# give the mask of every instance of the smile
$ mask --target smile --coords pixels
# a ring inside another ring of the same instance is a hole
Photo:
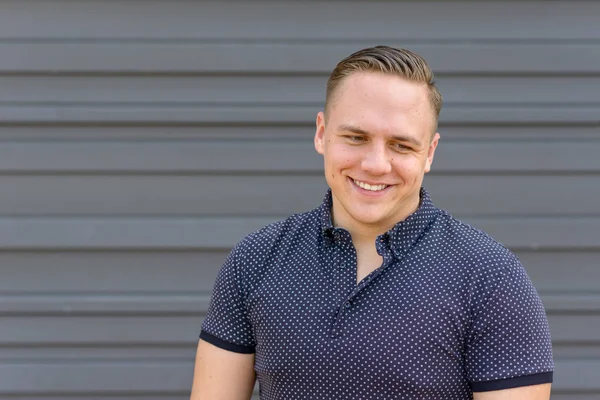
[[[355,184],[363,189],[371,191],[379,191],[383,190],[389,186],[384,184],[378,185],[372,185],[356,180],[352,180]]]

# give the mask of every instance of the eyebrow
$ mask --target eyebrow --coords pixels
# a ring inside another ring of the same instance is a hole
[[[342,124],[338,126],[338,130],[351,132],[364,135],[370,136],[371,134],[367,131],[355,126],[347,124]],[[412,137],[404,135],[394,135],[391,139],[402,142],[408,142],[413,144],[416,146],[421,146],[420,142]]]

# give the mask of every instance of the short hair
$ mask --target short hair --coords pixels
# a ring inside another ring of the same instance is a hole
[[[357,51],[339,62],[331,73],[327,82],[325,105],[326,111],[336,89],[345,78],[356,72],[374,72],[399,76],[409,81],[426,85],[429,91],[429,100],[435,116],[435,126],[434,133],[437,129],[437,125],[442,106],[442,96],[435,83],[433,72],[424,58],[410,50],[383,46],[376,46]]]

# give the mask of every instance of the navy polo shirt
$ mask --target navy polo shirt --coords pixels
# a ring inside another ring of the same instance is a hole
[[[540,298],[516,256],[484,233],[459,221],[433,205],[427,192],[422,188],[420,205],[416,212],[376,239],[376,249],[383,259],[382,265],[356,284],[356,253],[348,230],[332,227],[330,190],[321,206],[309,212],[295,215],[250,234],[234,247],[218,275],[208,313],[202,325],[201,339],[230,351],[255,354],[255,367],[262,400],[299,399],[472,399],[472,392],[496,390],[551,382],[554,365],[548,323]]]

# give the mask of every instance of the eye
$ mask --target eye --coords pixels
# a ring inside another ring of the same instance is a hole
[[[401,143],[396,143],[392,146],[396,149],[402,151],[408,151],[412,149],[410,147],[405,145]]]
[[[351,135],[347,135],[346,138],[353,142],[363,142],[367,139],[363,136]]]

